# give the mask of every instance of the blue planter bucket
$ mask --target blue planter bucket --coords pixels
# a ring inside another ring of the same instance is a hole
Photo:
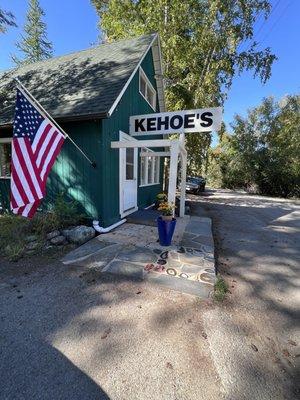
[[[157,220],[158,231],[159,237],[159,241],[160,245],[165,246],[170,246],[174,232],[176,224],[176,220],[174,217],[172,220],[168,221],[162,219],[162,217],[158,217]]]

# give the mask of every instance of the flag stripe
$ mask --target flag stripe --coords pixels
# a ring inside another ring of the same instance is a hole
[[[35,160],[31,146],[30,141],[26,140],[24,142],[26,146],[26,149],[29,160],[33,160],[30,164],[32,168],[32,173],[34,176],[34,178],[32,178],[36,181],[36,185],[40,187],[41,187],[42,182],[41,181],[39,171],[34,160]],[[41,193],[42,195],[40,198],[44,197],[43,196],[43,193]]]
[[[42,198],[43,196],[41,191],[40,186],[37,182],[37,180],[32,166],[31,161],[28,155],[26,146],[25,142],[29,139],[20,138],[20,139],[15,141],[15,144],[14,142],[16,152],[21,165],[23,166],[23,172],[31,192],[34,198]]]
[[[51,150],[52,146],[56,139],[58,135],[58,131],[54,131],[51,136],[47,142],[46,146],[43,152],[43,154],[38,165],[41,178],[43,181],[43,178],[41,174],[41,172],[43,169],[44,164],[46,159],[48,155],[50,150]]]
[[[47,133],[48,134],[43,135],[43,140],[40,141],[35,153],[36,157],[36,163],[38,168],[40,167],[41,161],[42,158],[45,153],[49,142],[52,138],[52,137],[55,132],[55,128],[53,127],[51,127]]]
[[[19,206],[23,206],[25,203],[22,198],[18,189],[15,183],[13,176],[13,171],[11,174],[11,198],[12,208],[18,208]]]
[[[14,165],[14,167],[12,170],[12,179],[19,193],[20,197],[19,199],[15,197],[16,202],[19,207],[25,205],[23,204],[27,204],[29,201],[23,186],[16,169],[15,166],[18,166],[18,160],[16,156],[14,156],[12,161]],[[20,200],[21,198],[21,202]]]
[[[58,134],[55,139],[50,150],[49,151],[45,160],[42,171],[41,172],[41,177],[44,182],[45,174],[47,178],[47,176],[56,158],[56,157],[60,150],[61,146],[64,142],[64,138],[63,138]]]
[[[35,154],[36,150],[41,138],[45,132],[47,134],[51,128],[52,125],[51,125],[47,119],[41,123],[34,140],[32,144],[32,149]]]
[[[11,185],[11,207],[14,213],[25,217],[32,218],[39,206],[46,192],[46,182],[49,173],[64,142],[65,137],[49,119],[44,117],[36,106],[24,94],[20,89],[18,89],[15,115],[14,122],[14,128],[12,148]]]

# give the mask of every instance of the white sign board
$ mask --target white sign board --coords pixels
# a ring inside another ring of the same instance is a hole
[[[130,125],[129,131],[132,136],[163,134],[181,133],[218,131],[221,127],[222,117],[222,107],[217,107],[215,108],[210,108],[169,112],[141,115],[131,116],[129,121]]]

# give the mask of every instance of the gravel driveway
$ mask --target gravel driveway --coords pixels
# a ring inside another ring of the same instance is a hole
[[[299,277],[300,255],[300,204],[289,200],[269,198],[225,190],[211,190],[200,197],[192,196],[192,210],[195,215],[210,216],[213,220],[214,233],[219,269],[228,283],[230,293],[223,309],[217,308],[204,313],[203,318],[206,323],[211,352],[227,398],[231,400],[254,399],[299,399],[299,388],[295,379],[299,371],[299,360],[300,282]]]

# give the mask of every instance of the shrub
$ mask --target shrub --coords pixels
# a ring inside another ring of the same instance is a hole
[[[214,287],[214,299],[217,301],[223,301],[228,291],[228,287],[226,283],[223,278],[219,275],[217,276],[217,280]]]

